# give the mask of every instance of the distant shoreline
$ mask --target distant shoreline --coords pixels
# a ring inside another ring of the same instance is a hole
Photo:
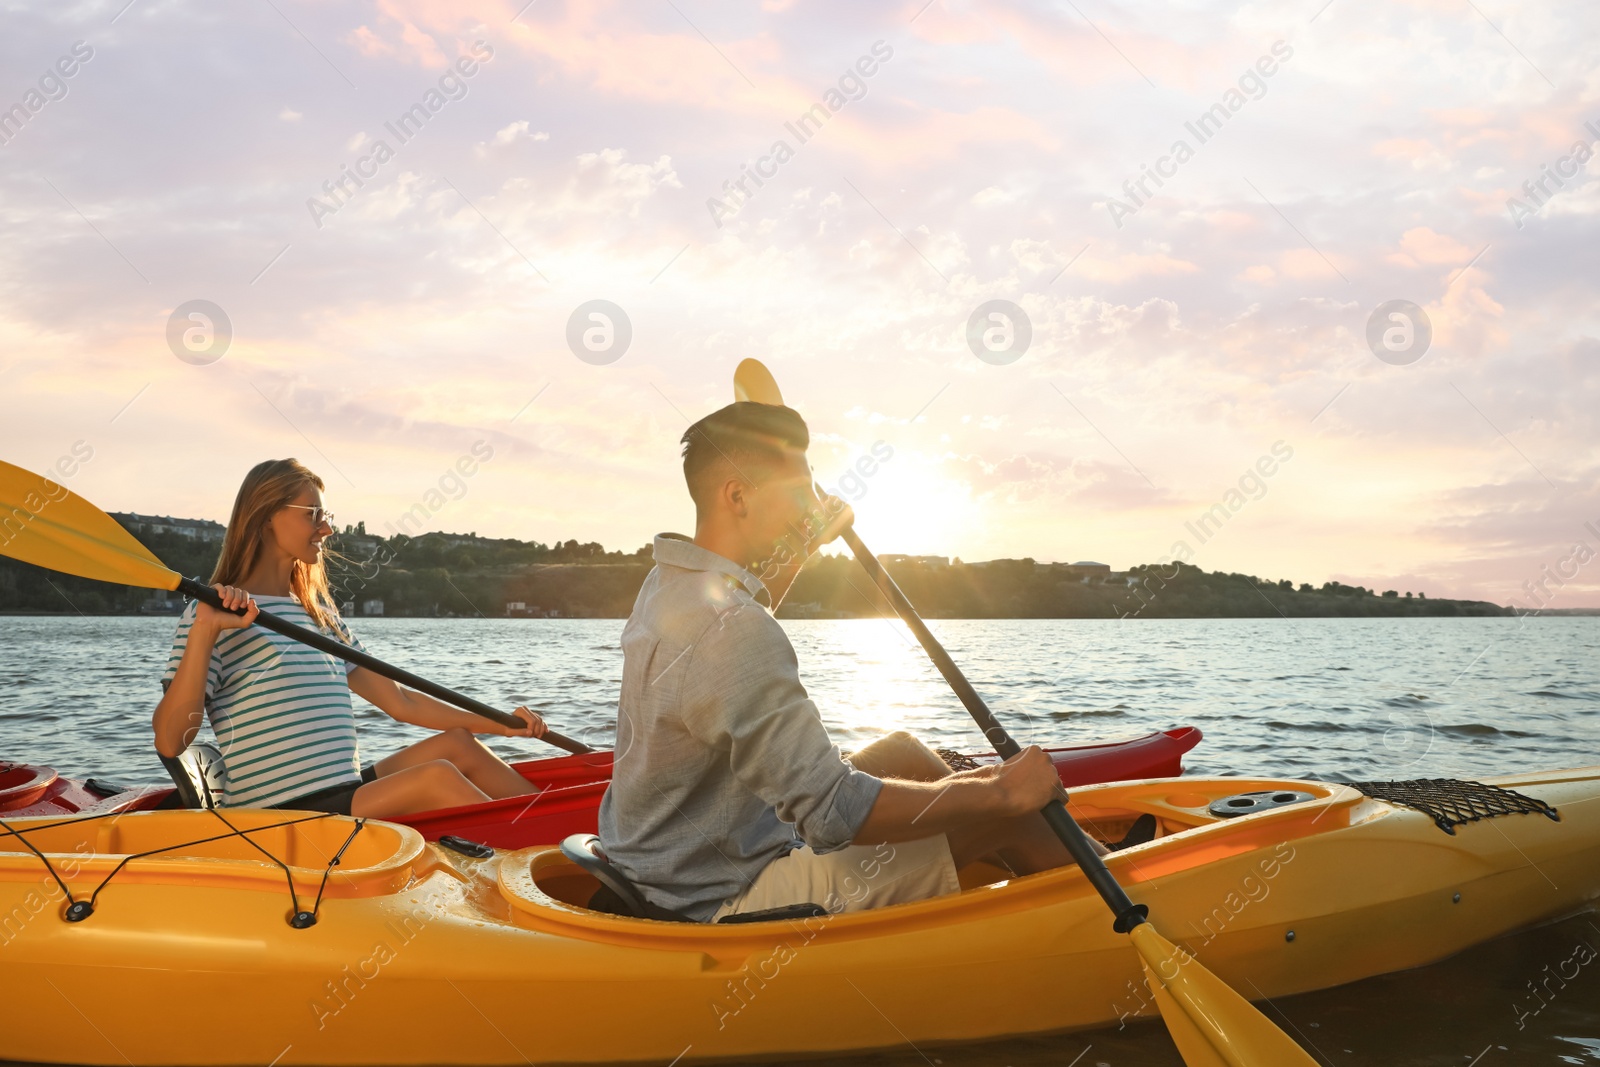
[[[1329,580],[1318,586],[1282,578],[1213,571],[1176,561],[1115,568],[1103,562],[1041,563],[1029,558],[964,562],[958,558],[885,554],[880,560],[919,612],[932,619],[1324,618],[1328,617],[1517,617],[1522,609],[1481,600],[1430,598],[1425,591],[1381,590]],[[627,618],[653,564],[650,545],[626,553],[572,540],[552,544],[454,534],[374,536],[358,523],[337,536],[329,576],[336,602],[347,618]],[[107,584],[50,572],[16,560],[0,559],[0,614],[22,617],[173,617],[185,603],[171,592]],[[843,554],[819,554],[801,571],[777,615],[781,618],[829,619],[892,617],[893,611],[851,558]],[[202,575],[214,572],[223,528],[215,522],[127,514],[113,516],[160,560],[177,573]],[[1600,615],[1598,608],[1553,608],[1551,615]]]

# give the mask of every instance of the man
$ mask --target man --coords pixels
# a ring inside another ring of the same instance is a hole
[[[652,903],[700,921],[798,903],[815,902],[833,911],[879,906],[956,892],[959,866],[990,858],[1023,875],[1070,862],[1068,855],[1038,813],[1061,789],[1053,764],[1039,748],[1029,748],[1008,763],[922,781],[875,777],[840,757],[799,679],[796,653],[772,613],[808,557],[847,525],[854,516],[838,499],[818,500],[807,461],[808,429],[798,413],[786,407],[736,402],[695,423],[682,437],[684,474],[697,512],[694,538],[664,533],[654,540],[655,568],[645,581],[622,637],[625,658],[613,779],[600,808],[600,839],[610,859]],[[912,765],[927,749],[898,734],[871,762],[881,768]]]

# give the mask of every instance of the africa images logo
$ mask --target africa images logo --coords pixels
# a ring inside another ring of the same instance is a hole
[[[1430,347],[1432,338],[1431,321],[1425,311],[1413,301],[1402,299],[1393,299],[1378,305],[1370,315],[1366,325],[1365,336],[1370,349],[1379,360],[1394,366],[1407,366],[1420,360]]]

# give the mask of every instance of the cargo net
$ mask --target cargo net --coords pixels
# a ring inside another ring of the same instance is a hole
[[[938,756],[954,771],[972,770],[977,768],[981,765],[972,757],[949,749],[935,749]]]
[[[19,829],[0,819],[0,837],[13,836],[39,860],[64,894],[67,904],[62,917],[70,922],[80,922],[92,916],[102,890],[133,861],[187,847],[238,837],[279,867],[285,875],[292,908],[288,922],[295,929],[306,929],[316,924],[327,883],[334,867],[339,866],[345,852],[365,825],[366,819],[357,818],[348,837],[324,869],[315,900],[310,910],[303,909],[295,887],[293,876],[287,864],[250,838],[249,834],[329,818],[330,813],[320,813],[249,828],[236,827],[217,809],[206,809],[227,828],[227,832],[170,845],[124,856],[86,898],[76,898],[47,855],[25,836],[27,831],[45,830],[70,823],[76,825],[108,818],[114,823],[127,812],[105,812],[95,815],[72,818],[59,822]]]
[[[1488,784],[1451,779],[1417,779],[1402,781],[1345,783],[1368,797],[1413,808],[1431,817],[1439,828],[1454,836],[1456,826],[1498,816],[1524,814],[1541,814],[1559,822],[1558,811],[1542,800]]]

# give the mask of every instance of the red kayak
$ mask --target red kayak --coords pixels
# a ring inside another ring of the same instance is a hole
[[[612,752],[595,752],[512,764],[529,781],[541,789],[535,794],[388,820],[414,826],[432,841],[448,834],[505,849],[552,844],[574,833],[595,833],[599,803],[611,776]],[[172,786],[125,789],[92,778],[82,781],[62,778],[49,768],[0,762],[0,817],[149,810],[172,805]],[[1197,727],[1181,727],[1119,742],[1047,749],[1066,787],[1104,782],[1180,775],[1181,757],[1203,738]],[[999,758],[992,754],[969,757],[978,763],[995,762]]]

